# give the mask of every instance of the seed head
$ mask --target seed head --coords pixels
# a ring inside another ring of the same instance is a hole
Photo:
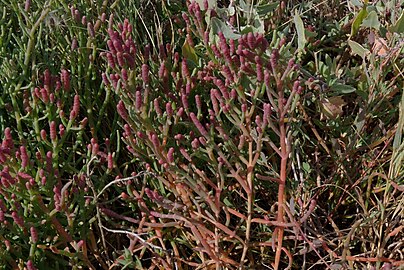
[[[135,107],[137,111],[140,111],[142,107],[142,98],[141,93],[138,89],[138,91],[136,91],[135,96]]]
[[[252,32],[249,32],[247,35],[247,43],[248,45],[251,50],[254,50],[256,46],[256,38]]]
[[[158,150],[160,147],[160,142],[157,135],[153,133],[151,136],[151,140],[156,150]]]
[[[27,12],[28,12],[30,8],[31,4],[31,0],[26,0],[24,9],[26,13]]]
[[[14,145],[11,133],[11,129],[8,127],[6,128],[5,128],[4,132],[5,138],[3,142],[2,143],[2,147],[6,148],[11,149],[15,146]]]
[[[95,33],[93,24],[90,22],[88,22],[87,25],[87,30],[90,37],[95,37]]]
[[[122,100],[121,99],[118,103],[117,108],[117,110],[119,114],[122,118],[122,119],[127,120],[128,118],[128,113]]]
[[[121,53],[123,52],[123,48],[122,43],[119,39],[114,39],[113,42],[113,46],[117,52],[121,52]]]
[[[114,69],[116,65],[115,66],[115,61],[112,53],[107,53],[106,55],[108,63],[109,66],[113,69]]]
[[[125,63],[124,59],[123,54],[122,52],[117,52],[116,55],[117,61],[119,66],[122,67],[126,64]]]
[[[220,91],[223,96],[224,99],[228,100],[230,98],[229,93],[225,85],[222,80],[218,79],[217,78],[215,82],[218,87]]]
[[[112,153],[108,153],[107,159],[108,165],[109,166],[107,166],[109,170],[112,170],[114,165],[113,160],[113,158]]]
[[[186,59],[183,59],[182,62],[182,78],[185,79],[190,77],[190,73],[188,67],[188,65]]]
[[[31,227],[30,230],[31,235],[31,239],[32,243],[37,243],[38,241],[38,233],[35,227]]]
[[[189,161],[190,162],[192,162],[192,159],[191,158],[185,149],[186,148],[180,148],[180,152],[183,156],[183,157]]]
[[[154,108],[158,116],[161,117],[163,114],[159,104],[159,98],[155,98],[153,104],[154,102]]]
[[[59,128],[59,134],[62,138],[64,136],[65,132],[65,128],[62,123],[61,125],[60,123]]]
[[[43,87],[40,91],[41,96],[42,100],[45,104],[49,103],[49,95],[48,91],[44,88]]]
[[[87,19],[86,16],[82,16],[81,21],[81,22],[84,27],[87,23]]]
[[[167,102],[166,105],[166,112],[168,117],[171,117],[173,114],[173,110],[170,102]]]
[[[181,97],[182,102],[183,106],[186,110],[189,108],[188,98],[186,94],[182,94]]]
[[[13,211],[12,214],[11,213],[13,219],[16,224],[22,228],[24,228],[24,220],[19,216],[17,212]]]
[[[195,100],[196,106],[198,110],[201,110],[202,106],[202,104],[201,97],[199,95],[195,95]]]
[[[108,40],[107,43],[107,45],[109,49],[110,53],[113,53],[111,54],[115,55],[117,51],[116,50],[113,44],[113,41],[112,40]]]
[[[20,153],[22,162],[21,164],[22,168],[26,168],[29,164],[29,158],[27,153],[26,148],[25,146],[20,146]]]
[[[50,137],[52,142],[56,140],[57,136],[56,129],[56,122],[54,121],[53,120],[50,124]]]
[[[94,143],[91,148],[92,150],[92,156],[97,156],[99,152],[99,145],[98,143]]]
[[[201,134],[206,137],[208,136],[208,133],[200,122],[197,118],[195,114],[192,111],[190,114],[190,117],[192,121]]]
[[[209,31],[205,31],[204,34],[203,40],[204,40],[205,45],[208,45],[209,43]]]
[[[145,84],[149,84],[149,66],[147,64],[143,64],[142,67],[142,79]]]
[[[167,160],[169,163],[173,163],[174,161],[174,148],[173,147],[169,148],[169,149],[167,153]]]
[[[72,109],[70,113],[70,120],[72,120],[77,117],[78,113],[79,115],[80,105],[80,97],[79,95],[75,95],[74,98]]]
[[[257,64],[256,67],[257,80],[258,82],[262,82],[264,79],[263,68],[261,64]]]
[[[129,81],[128,80],[128,74],[126,69],[124,68],[123,67],[121,71],[122,78],[124,81],[125,82]]]

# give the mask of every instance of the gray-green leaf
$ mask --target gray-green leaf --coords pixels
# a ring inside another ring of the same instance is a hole
[[[237,39],[241,36],[240,35],[236,33],[227,25],[222,21],[215,17],[211,19],[212,29],[212,30],[214,34],[219,34],[217,33],[222,32],[224,36],[228,39]]]
[[[363,46],[356,42],[351,40],[348,40],[348,43],[351,49],[353,54],[356,54],[359,55],[363,60],[369,52],[369,50],[364,48]]]
[[[340,83],[335,83],[329,87],[333,91],[334,91],[339,94],[346,94],[351,93],[356,91],[356,88],[353,87],[349,85],[347,85]]]
[[[369,28],[373,28],[377,30],[379,30],[380,26],[380,21],[379,23],[378,17],[375,11],[371,11],[366,18],[366,19],[363,20],[362,25]]]
[[[294,18],[293,18],[297,33],[298,37],[298,48],[299,50],[303,50],[307,41],[305,35],[305,30],[303,22],[297,10],[295,10],[295,13]]]
[[[390,33],[391,32],[400,33],[404,33],[404,10],[400,17],[393,26],[389,28]]]
[[[263,17],[267,16],[278,7],[279,3],[280,2],[273,2],[275,3],[270,3],[262,5],[260,5],[256,7],[258,15],[261,17]]]

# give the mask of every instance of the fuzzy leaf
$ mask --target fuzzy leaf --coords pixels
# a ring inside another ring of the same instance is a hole
[[[219,34],[217,33],[222,32],[224,36],[228,39],[237,39],[241,36],[238,34],[234,33],[234,31],[222,21],[215,17],[211,19],[212,29],[212,30],[214,34]]]
[[[348,43],[351,49],[353,54],[357,54],[358,55],[363,59],[369,52],[369,50],[364,48],[363,46],[356,42],[351,40],[348,40]]]
[[[298,37],[298,48],[299,50],[303,50],[307,41],[305,35],[305,30],[303,22],[297,10],[295,10],[295,13],[294,18],[293,18],[297,33]]]
[[[358,7],[362,7],[363,5],[363,3],[361,1],[357,0],[351,0],[349,1],[352,6]]]
[[[368,15],[365,20],[363,20],[362,24],[364,27],[373,28],[377,30],[379,30],[380,26],[380,21],[379,23],[378,17],[375,11],[371,11]]]
[[[338,93],[339,94],[346,94],[351,93],[356,91],[356,88],[352,87],[352,86],[339,83],[334,83],[334,84],[330,86],[330,89]]]
[[[244,0],[240,0],[239,3],[240,7],[242,11],[247,11],[251,8],[250,7]]]

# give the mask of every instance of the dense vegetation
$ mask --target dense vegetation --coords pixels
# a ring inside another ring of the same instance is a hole
[[[0,0],[0,155],[0,269],[381,269],[404,269],[404,5],[397,1],[283,1],[239,0],[235,1],[201,0],[194,1],[124,0],[71,1],[55,0]]]

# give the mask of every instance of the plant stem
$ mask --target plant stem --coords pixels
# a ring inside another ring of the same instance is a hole
[[[281,161],[280,174],[279,184],[278,189],[278,205],[277,222],[283,223],[284,221],[285,210],[284,209],[284,199],[285,187],[286,183],[288,154],[287,139],[286,129],[285,118],[288,108],[287,104],[284,104],[284,94],[283,85],[282,81],[276,78],[277,82],[277,88],[279,96],[278,106],[279,120],[280,142]],[[279,267],[282,250],[284,227],[276,227],[277,235],[277,245],[275,257],[275,262],[274,269],[277,270]]]
[[[247,184],[250,190],[247,194],[247,200],[248,200],[247,204],[247,209],[246,234],[246,239],[240,263],[242,266],[244,263],[245,257],[246,257],[250,240],[251,236],[251,229],[252,217],[254,200],[253,173],[254,164],[253,151],[253,142],[252,139],[249,143],[249,160],[247,170]]]

